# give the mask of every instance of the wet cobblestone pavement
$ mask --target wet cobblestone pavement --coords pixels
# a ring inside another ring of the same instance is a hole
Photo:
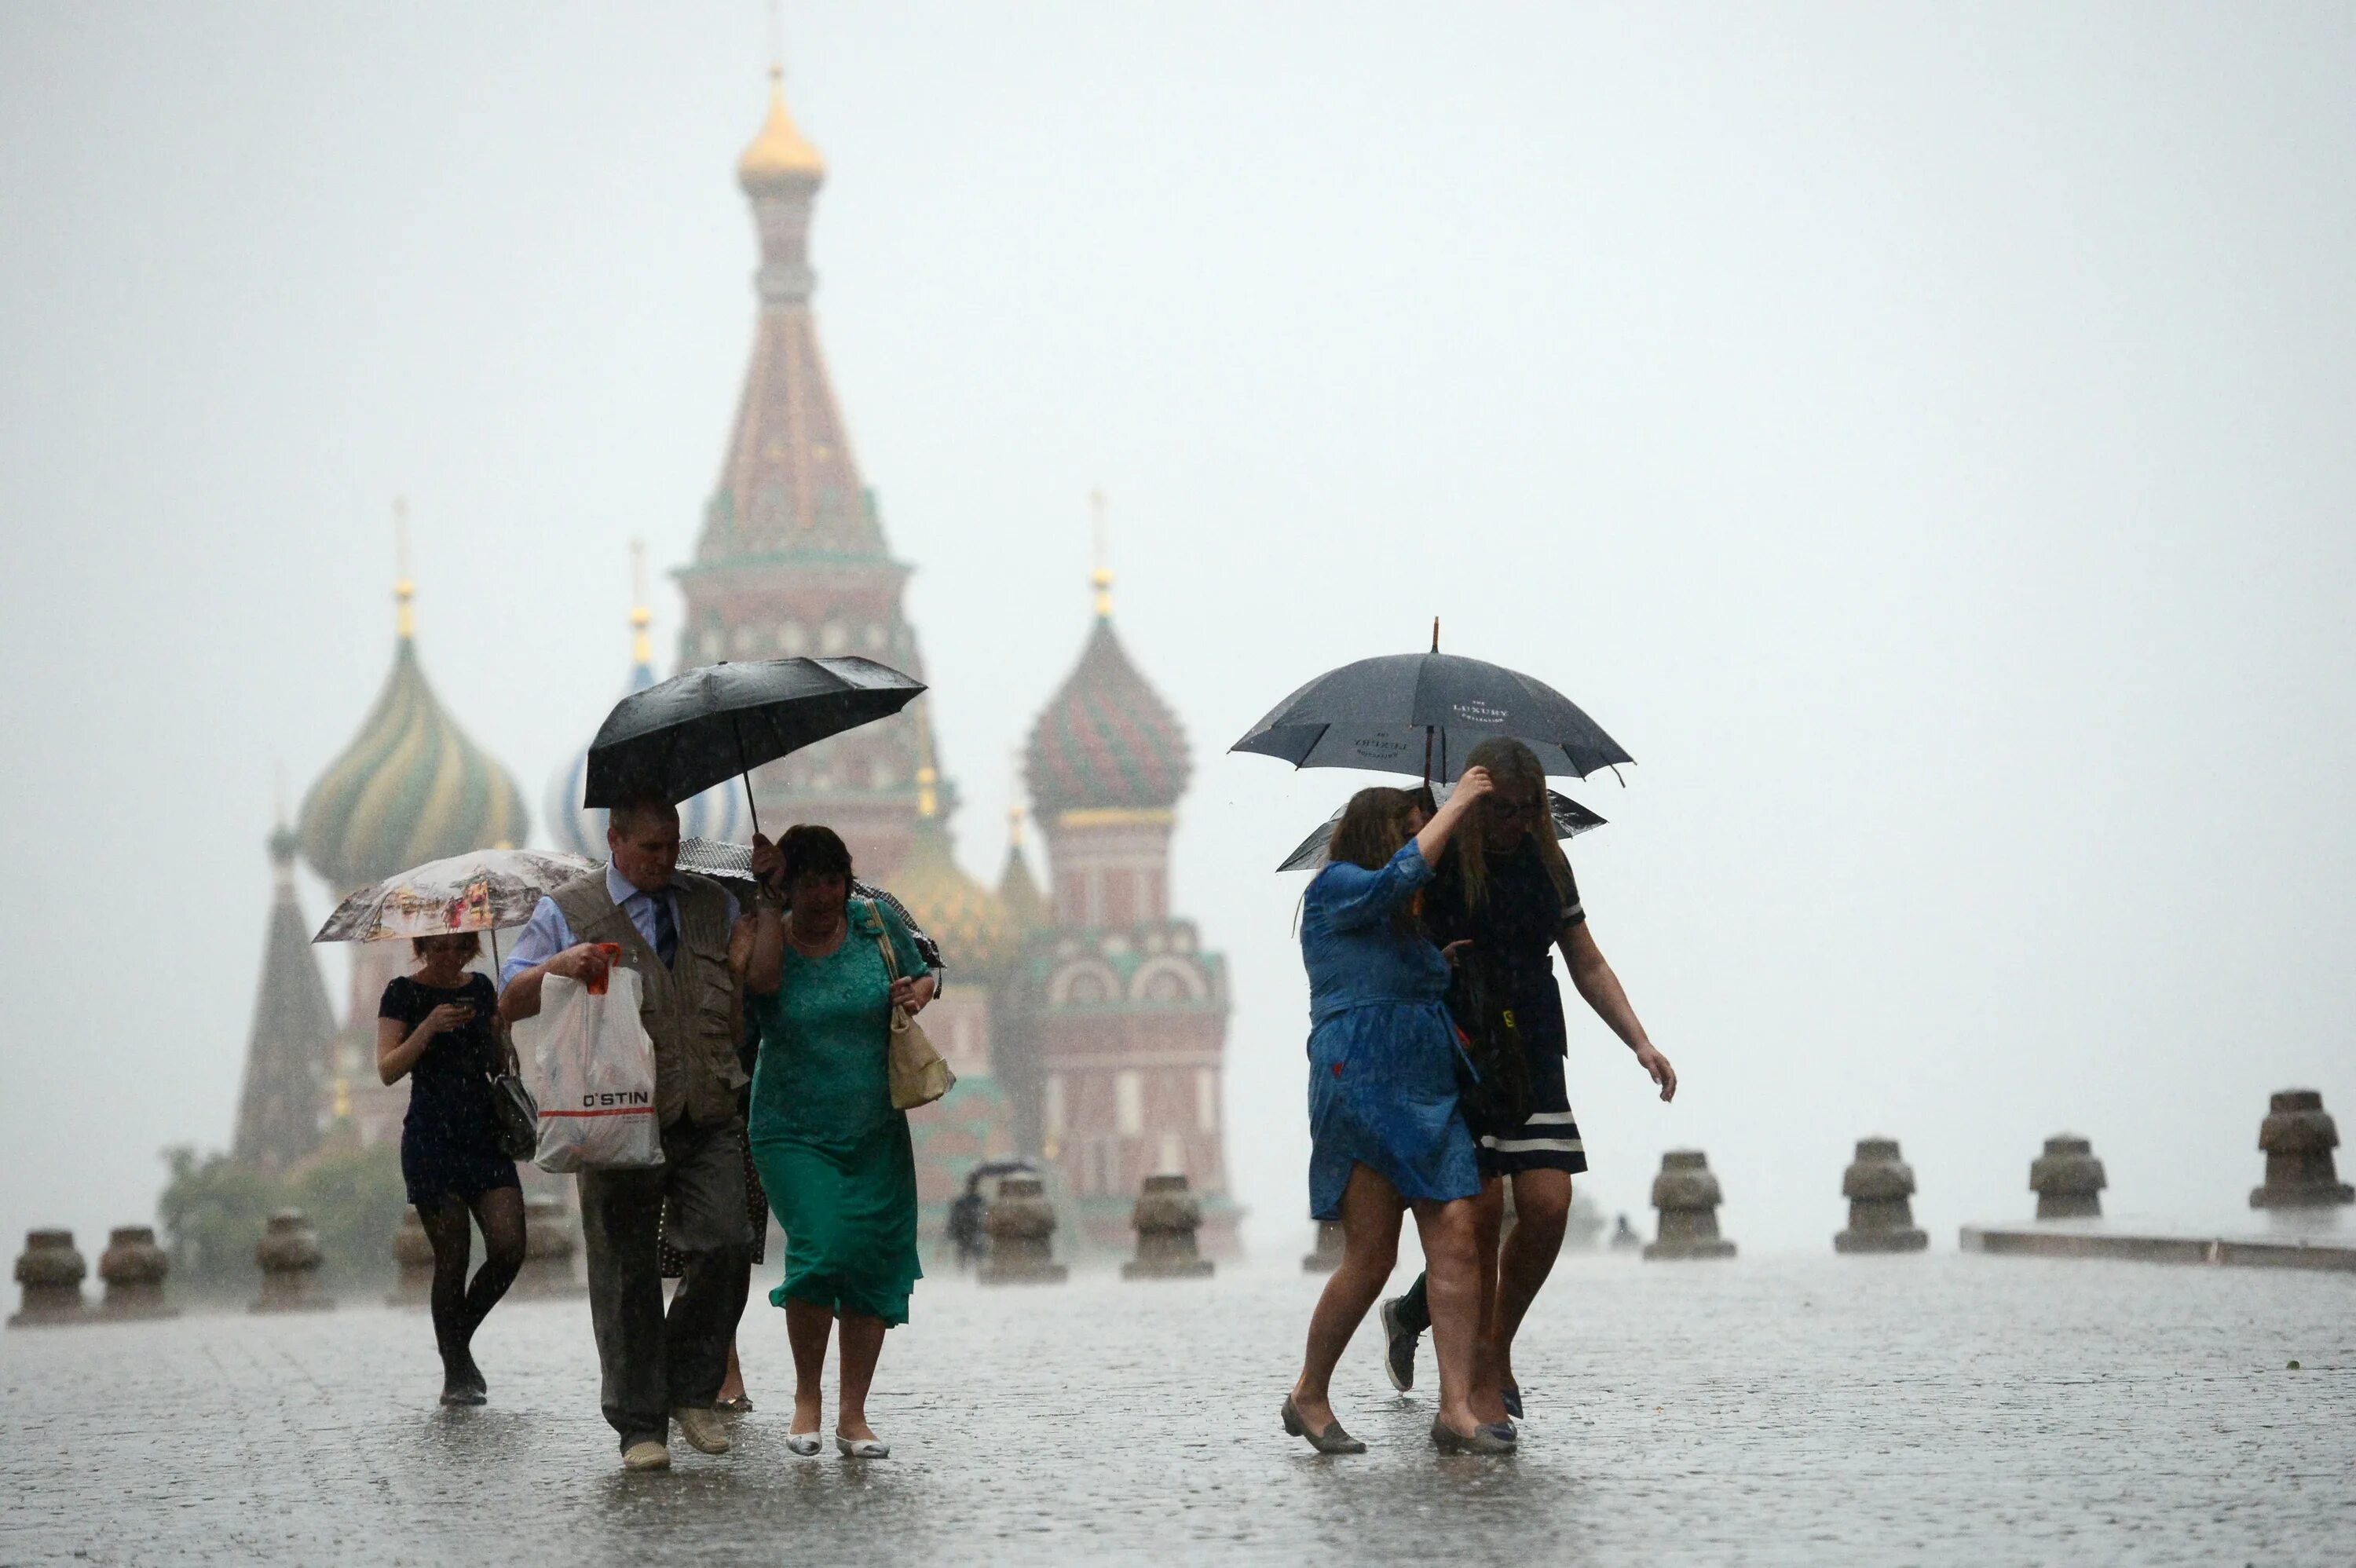
[[[477,1340],[494,1403],[477,1411],[440,1410],[424,1316],[364,1306],[298,1319],[230,1316],[10,1333],[0,1339],[0,1563],[266,1561],[440,1563],[494,1560],[602,1563],[1129,1561],[1685,1563],[2260,1563],[2356,1562],[2356,1279],[2341,1276],[1945,1256],[1645,1265],[1622,1256],[1567,1257],[1525,1339],[1525,1452],[1512,1459],[1438,1458],[1426,1444],[1430,1398],[1393,1396],[1364,1328],[1336,1383],[1337,1408],[1371,1453],[1325,1459],[1280,1435],[1275,1418],[1318,1281],[1269,1263],[1205,1282],[1142,1284],[1085,1272],[1066,1286],[984,1290],[958,1278],[924,1283],[912,1326],[891,1336],[870,1413],[898,1456],[868,1464],[785,1452],[790,1376],[780,1316],[755,1296],[744,1342],[755,1413],[736,1423],[737,1451],[713,1459],[679,1445],[669,1475],[625,1475],[600,1417],[585,1306],[574,1300],[505,1306]]]

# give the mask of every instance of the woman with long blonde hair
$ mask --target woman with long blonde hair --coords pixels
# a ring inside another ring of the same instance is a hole
[[[1440,1399],[1430,1440],[1444,1452],[1497,1454],[1512,1450],[1511,1427],[1478,1420],[1472,1406],[1480,1282],[1475,1253],[1473,1200],[1482,1189],[1470,1133],[1458,1109],[1454,1032],[1444,1004],[1450,965],[1419,927],[1414,905],[1443,846],[1487,790],[1486,775],[1471,769],[1448,804],[1427,821],[1419,797],[1393,788],[1365,789],[1352,798],[1332,837],[1327,861],[1304,895],[1300,943],[1311,984],[1310,1084],[1312,1216],[1343,1225],[1344,1259],[1327,1281],[1310,1324],[1302,1370],[1280,1408],[1284,1428],[1325,1454],[1365,1452],[1333,1417],[1328,1381],[1347,1342],[1376,1299],[1395,1264],[1401,1210],[1414,1211],[1430,1271],[1429,1303],[1440,1371]]]
[[[1463,968],[1488,980],[1498,1005],[1510,1011],[1528,1073],[1525,1114],[1512,1125],[1472,1125],[1485,1184],[1478,1240],[1484,1261],[1482,1352],[1473,1407],[1484,1421],[1521,1416],[1523,1400],[1512,1360],[1513,1339],[1560,1251],[1575,1175],[1588,1168],[1582,1141],[1566,1087],[1567,1029],[1551,954],[1559,950],[1579,995],[1627,1047],[1668,1102],[1677,1088],[1673,1066],[1653,1045],[1590,930],[1575,880],[1552,827],[1543,769],[1528,746],[1508,737],[1482,741],[1467,757],[1466,775],[1483,769],[1492,786],[1451,844],[1424,897],[1423,923],[1434,943],[1468,945]],[[1416,1339],[1430,1318],[1424,1279],[1404,1295],[1382,1303],[1388,1376],[1401,1392],[1412,1386]],[[1500,1238],[1505,1182],[1511,1182],[1515,1221]]]

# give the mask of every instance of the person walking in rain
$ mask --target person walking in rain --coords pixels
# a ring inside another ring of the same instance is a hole
[[[434,1252],[431,1316],[444,1373],[442,1404],[482,1404],[487,1398],[487,1383],[470,1352],[474,1333],[513,1282],[525,1257],[525,1220],[518,1172],[498,1141],[490,1081],[511,1059],[511,1049],[496,1019],[497,997],[489,977],[466,968],[481,951],[477,933],[470,931],[413,938],[417,972],[392,978],[380,998],[377,1057],[381,1081],[389,1086],[407,1075],[412,1083],[400,1146],[404,1185]],[[469,1283],[470,1220],[484,1234],[485,1260]]]
[[[1309,1325],[1302,1369],[1280,1410],[1283,1428],[1325,1454],[1363,1454],[1365,1445],[1344,1431],[1332,1410],[1329,1378],[1394,1266],[1402,1209],[1412,1209],[1432,1275],[1429,1290],[1441,1373],[1440,1402],[1430,1438],[1442,1452],[1497,1455],[1513,1451],[1512,1427],[1475,1414],[1473,1380],[1481,1293],[1474,1213],[1481,1185],[1472,1138],[1459,1107],[1453,1029],[1444,1004],[1450,964],[1419,927],[1414,906],[1443,847],[1489,787],[1485,773],[1469,768],[1454,795],[1427,821],[1418,797],[1392,787],[1362,790],[1351,799],[1332,836],[1328,862],[1305,892],[1300,940],[1311,987],[1309,1105],[1312,1143],[1310,1179],[1312,1217],[1342,1223],[1345,1255],[1324,1286]]]
[[[1529,1112],[1517,1126],[1474,1126],[1485,1183],[1481,1233],[1485,1280],[1483,1387],[1475,1390],[1475,1407],[1484,1421],[1522,1415],[1523,1401],[1511,1354],[1515,1333],[1559,1253],[1572,1195],[1572,1177],[1588,1169],[1583,1145],[1566,1087],[1567,1028],[1550,955],[1558,948],[1581,998],[1628,1048],[1667,1102],[1678,1084],[1672,1064],[1653,1045],[1590,932],[1576,883],[1549,820],[1545,777],[1536,754],[1520,741],[1502,737],[1482,742],[1466,757],[1466,776],[1483,769],[1494,785],[1449,847],[1426,893],[1422,921],[1433,943],[1470,944],[1471,957],[1498,976],[1526,1051]],[[1407,1293],[1382,1303],[1387,1376],[1402,1392],[1413,1385],[1416,1340],[1431,1321],[1420,1276]],[[1512,1183],[1515,1221],[1500,1244],[1504,1181]]]
[[[659,800],[614,807],[607,830],[610,863],[570,880],[541,900],[506,965],[501,1012],[511,1021],[538,1014],[544,977],[552,974],[594,983],[607,967],[597,944],[618,944],[620,964],[640,976],[643,1021],[653,1046],[663,1164],[648,1168],[584,1169],[578,1178],[592,1314],[602,1375],[602,1412],[619,1435],[625,1466],[636,1471],[669,1467],[670,1424],[698,1451],[717,1456],[732,1446],[724,1424],[713,1411],[750,1259],[738,1092],[746,1081],[737,1059],[741,996],[729,949],[739,911],[735,899],[712,880],[676,870],[680,832],[675,806]],[[688,1261],[666,1313],[658,1250],[662,1234]]]

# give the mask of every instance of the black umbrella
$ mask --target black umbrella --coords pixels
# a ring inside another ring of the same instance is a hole
[[[926,689],[925,684],[865,657],[845,656],[725,663],[696,668],[620,699],[602,725],[587,755],[584,807],[612,807],[647,797],[683,801],[731,777],[822,740],[895,713]]]
[[[1607,819],[1559,793],[1549,789],[1547,793],[1548,808],[1558,839],[1568,839],[1605,824]],[[1279,873],[1323,866],[1332,836],[1347,806],[1338,808],[1302,841],[1277,869]]]
[[[1633,759],[1580,708],[1545,683],[1494,664],[1438,652],[1436,625],[1433,652],[1364,658],[1302,685],[1229,749],[1271,755],[1302,767],[1352,767],[1451,781],[1461,773],[1464,756],[1481,741],[1505,735],[1528,743],[1548,776],[1580,776]]]

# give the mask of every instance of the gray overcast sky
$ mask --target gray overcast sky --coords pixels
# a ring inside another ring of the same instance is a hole
[[[1540,673],[1590,708],[1643,765],[1575,792],[1613,820],[1574,854],[1601,941],[1687,1087],[1665,1109],[1600,1025],[1574,1022],[1571,1083],[1605,1204],[1639,1211],[1664,1147],[1702,1146],[1728,1187],[1727,1231],[1752,1247],[1825,1245],[1851,1139],[1900,1136],[1933,1227],[2026,1212],[2025,1166],[2047,1133],[2083,1130],[2110,1165],[2113,1211],[2230,1216],[2260,1172],[2253,1140],[2268,1090],[2309,1083],[2356,1118],[2349,891],[2356,867],[2356,11],[2344,5],[1623,6],[798,5],[787,11],[795,113],[831,165],[815,229],[821,336],[920,627],[967,864],[994,876],[1012,751],[1086,634],[1087,491],[1110,493],[1121,635],[1188,723],[1199,763],[1179,836],[1176,900],[1231,961],[1230,1165],[1263,1253],[1302,1238],[1304,991],[1276,859],[1360,777],[1221,754],[1267,704],[1318,669],[1424,638]],[[9,1090],[0,1097],[0,1233],[146,1218],[171,1141],[227,1142],[259,958],[274,767],[300,792],[359,726],[391,651],[390,498],[412,498],[422,656],[447,707],[539,799],[622,679],[630,537],[664,567],[688,556],[748,350],[753,243],[732,163],[763,112],[766,22],[751,2],[638,7],[33,5],[0,4],[0,636]],[[664,586],[656,634],[669,660],[677,598]]]

